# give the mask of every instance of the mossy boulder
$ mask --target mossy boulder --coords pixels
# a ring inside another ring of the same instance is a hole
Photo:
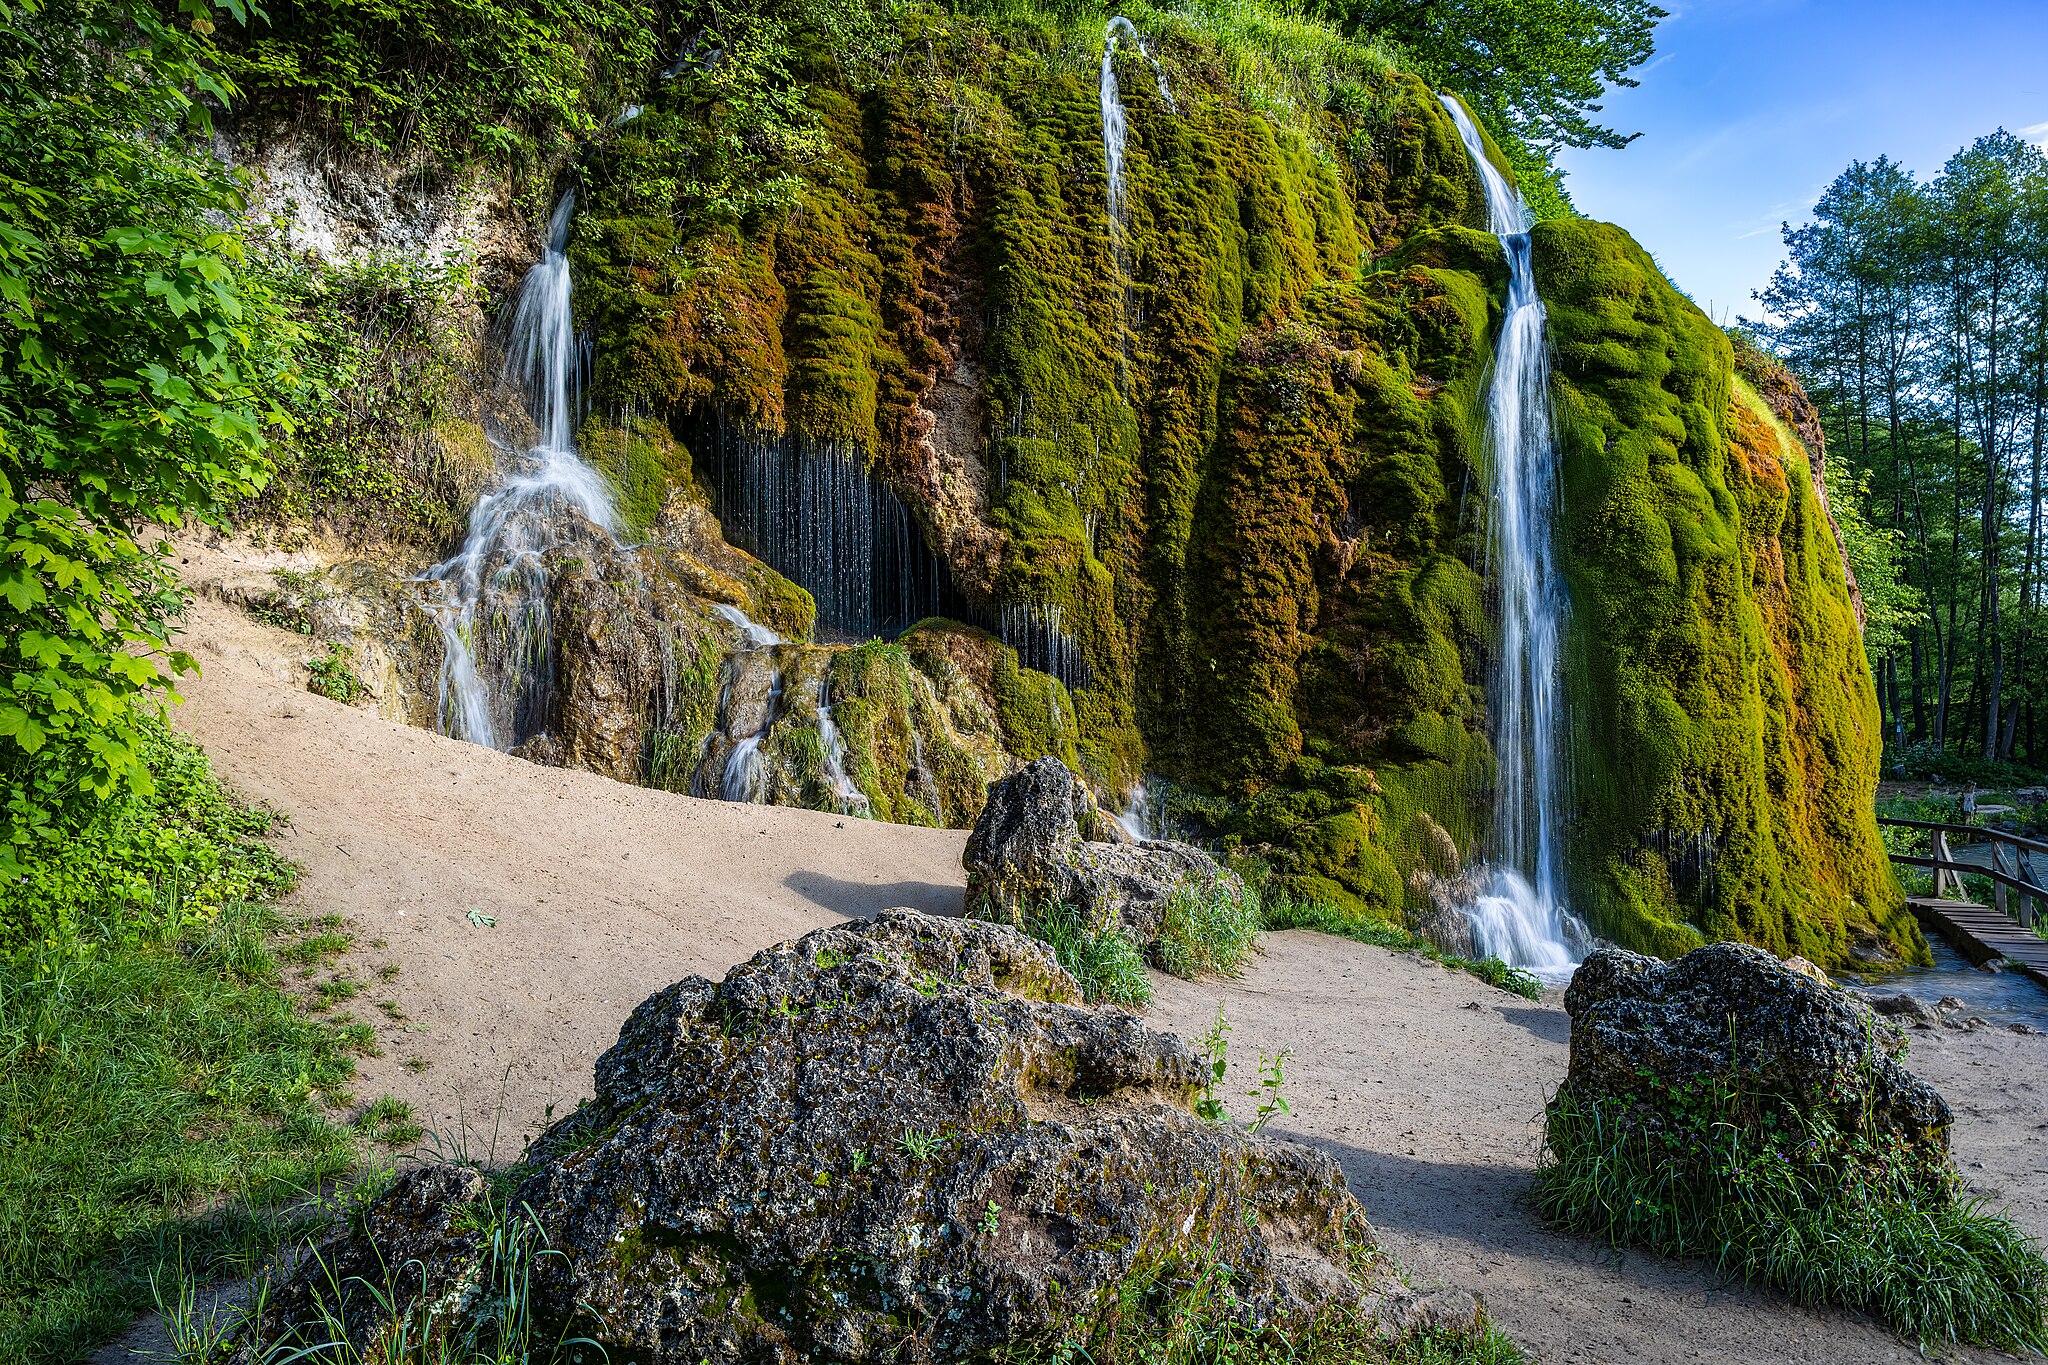
[[[1320,1151],[1193,1115],[1205,1068],[1189,1046],[1124,1013],[1081,1007],[1079,987],[1039,943],[1002,926],[892,911],[873,921],[826,929],[764,951],[717,983],[688,978],[642,1002],[596,1067],[596,1099],[543,1134],[512,1174],[507,1208],[526,1211],[551,1252],[529,1263],[523,1306],[546,1333],[586,1337],[613,1359],[670,1365],[767,1360],[934,1362],[1071,1351],[1119,1359],[1152,1334],[1186,1329],[1185,1312],[1203,1311],[1246,1338],[1301,1331],[1334,1315],[1390,1338],[1430,1322],[1431,1309],[1395,1281],[1335,1161]],[[357,1346],[434,1295],[450,1338],[490,1305],[477,1282],[491,1246],[482,1179],[428,1167],[346,1223],[269,1298],[258,1338],[271,1345],[317,1337],[311,1306],[323,1298]],[[1191,1303],[1175,1287],[1189,1276],[1216,1276],[1225,1311]],[[329,1282],[323,1266],[362,1267],[362,1280]],[[1473,1323],[1469,1296],[1451,1326]]]

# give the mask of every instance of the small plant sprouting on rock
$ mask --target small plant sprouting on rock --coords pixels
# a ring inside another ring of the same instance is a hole
[[[1201,1043],[1205,1077],[1193,1108],[1197,1116],[1208,1122],[1222,1122],[1228,1119],[1227,1109],[1215,1092],[1226,1076],[1228,1065],[1228,1037],[1230,1026],[1220,1004],[1215,1019]]]
[[[1195,1114],[1206,1121],[1218,1123],[1230,1121],[1230,1114],[1217,1092],[1228,1072],[1228,1039],[1231,1027],[1220,1005],[1214,1021],[1199,1043],[1203,1076],[1193,1107]],[[1285,1084],[1284,1063],[1291,1054],[1286,1050],[1271,1054],[1261,1049],[1257,1065],[1260,1086],[1245,1093],[1259,1099],[1254,1119],[1246,1128],[1250,1133],[1259,1133],[1273,1118],[1291,1113],[1291,1105],[1282,1092]]]
[[[1247,1093],[1259,1097],[1259,1105],[1249,1131],[1256,1133],[1262,1130],[1272,1118],[1291,1113],[1291,1106],[1281,1093],[1285,1082],[1284,1063],[1290,1054],[1286,1049],[1274,1054],[1261,1050],[1257,1069],[1261,1084],[1258,1089]]]
[[[899,1148],[914,1161],[923,1162],[931,1159],[946,1140],[942,1135],[906,1128],[898,1143]]]
[[[851,1155],[851,1171],[856,1174],[864,1170],[870,1163],[870,1159],[865,1149],[855,1149]]]
[[[353,647],[339,642],[329,642],[326,656],[305,661],[310,674],[308,689],[327,698],[350,705],[369,693],[369,688],[355,672]]]
[[[978,1223],[980,1230],[985,1234],[993,1234],[998,1231],[1002,1211],[1002,1207],[994,1201],[989,1201],[983,1214]]]

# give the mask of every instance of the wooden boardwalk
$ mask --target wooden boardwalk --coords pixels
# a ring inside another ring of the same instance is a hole
[[[2018,963],[2021,972],[2048,989],[2048,942],[1994,908],[1972,902],[1930,896],[1908,897],[1908,905],[1922,924],[1938,932],[1978,966],[1999,956]]]

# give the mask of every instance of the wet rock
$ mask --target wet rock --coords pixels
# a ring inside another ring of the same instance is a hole
[[[1196,1118],[1189,1108],[1204,1071],[1187,1045],[1124,1014],[1080,1007],[1080,989],[1040,945],[1007,926],[890,911],[873,921],[826,929],[764,951],[717,983],[691,977],[644,1001],[596,1067],[596,1100],[540,1137],[505,1208],[528,1210],[554,1252],[533,1260],[527,1301],[542,1324],[591,1338],[613,1359],[664,1365],[735,1361],[950,1361],[1083,1339],[1118,1286],[1228,1264],[1234,1316],[1253,1329],[1358,1305],[1395,1329],[1471,1319],[1471,1298],[1449,1307],[1414,1300],[1371,1260],[1372,1235],[1335,1162],[1316,1150]],[[417,1257],[391,1302],[404,1313],[424,1294],[458,1307],[475,1301],[486,1232],[468,1233],[482,1181],[466,1172],[433,1167],[410,1174],[322,1251],[323,1264],[365,1269]],[[322,1271],[303,1268],[276,1301],[292,1307],[266,1324],[273,1339],[321,1292]],[[357,1341],[388,1318],[367,1292],[345,1291],[337,1313]]]
[[[1946,1163],[1951,1113],[1942,1096],[1900,1064],[1906,1047],[1899,1030],[1853,997],[1795,972],[1767,952],[1745,945],[1722,943],[1699,948],[1670,963],[1611,948],[1595,953],[1579,968],[1564,998],[1572,1022],[1570,1070],[1562,1093],[1582,1105],[1612,1101],[1630,1109],[1639,1122],[1658,1123],[1657,1107],[1687,1090],[1710,1084],[1789,1105],[1802,1115],[1881,1144],[1896,1140],[1936,1171]]]
[[[1470,909],[1480,892],[1480,884],[1474,874],[1435,875],[1419,869],[1410,876],[1409,886],[1416,896],[1409,914],[1410,928],[1442,952],[1473,960],[1480,956],[1475,924]]]
[[[1140,946],[1156,941],[1169,899],[1179,887],[1219,882],[1241,890],[1235,875],[1197,848],[1175,841],[1153,840],[1117,843],[1094,837],[1112,822],[1099,811],[1084,786],[1058,759],[1047,757],[1034,761],[1012,775],[989,785],[987,800],[970,834],[963,861],[968,874],[967,901],[970,912],[1012,925],[1046,906],[1065,905],[1078,910],[1091,929],[1119,928]]]
[[[1945,1022],[1936,1008],[1917,998],[1902,994],[1876,996],[1858,993],[1856,997],[1878,1014],[1915,1028],[1930,1029],[1938,1027]]]

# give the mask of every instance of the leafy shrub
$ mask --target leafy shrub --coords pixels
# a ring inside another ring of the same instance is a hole
[[[307,687],[315,693],[345,704],[351,704],[368,693],[368,687],[354,671],[354,648],[340,642],[329,642],[327,655],[306,661],[310,676]]]
[[[103,804],[63,842],[49,847],[0,885],[0,958],[33,946],[76,955],[99,945],[133,946],[174,930],[181,923],[208,919],[229,903],[284,894],[295,880],[295,869],[258,840],[275,818],[269,812],[239,802],[214,779],[204,754],[157,717],[144,715],[134,722],[135,749],[153,777],[147,794],[125,793]]]
[[[1549,1106],[1545,1155],[1534,1186],[1537,1204],[1559,1227],[1617,1246],[1634,1246],[1671,1256],[1711,1257],[1722,1271],[1769,1283],[1800,1303],[1834,1303],[1872,1312],[1919,1341],[1963,1341],[2011,1349],[2048,1350],[2044,1312],[2048,1267],[2038,1247],[2008,1221],[1957,1195],[1951,1172],[1929,1172],[1908,1153],[1878,1146],[1772,1101],[1722,1085],[1654,1095],[1636,1109],[1605,1101],[1583,1105],[1562,1092]]]
[[[283,418],[278,397],[291,382],[287,353],[298,329],[260,280],[244,272],[241,243],[215,225],[243,208],[242,185],[209,148],[209,105],[233,95],[205,60],[213,5],[188,0],[189,28],[141,0],[57,0],[11,8],[0,41],[0,331],[0,538],[8,547],[0,591],[0,875],[15,876],[37,846],[58,839],[116,790],[146,794],[152,780],[134,721],[138,704],[192,665],[169,641],[181,595],[163,546],[144,544],[149,529],[195,519],[219,525],[230,506],[258,492],[266,477],[264,427]]]

